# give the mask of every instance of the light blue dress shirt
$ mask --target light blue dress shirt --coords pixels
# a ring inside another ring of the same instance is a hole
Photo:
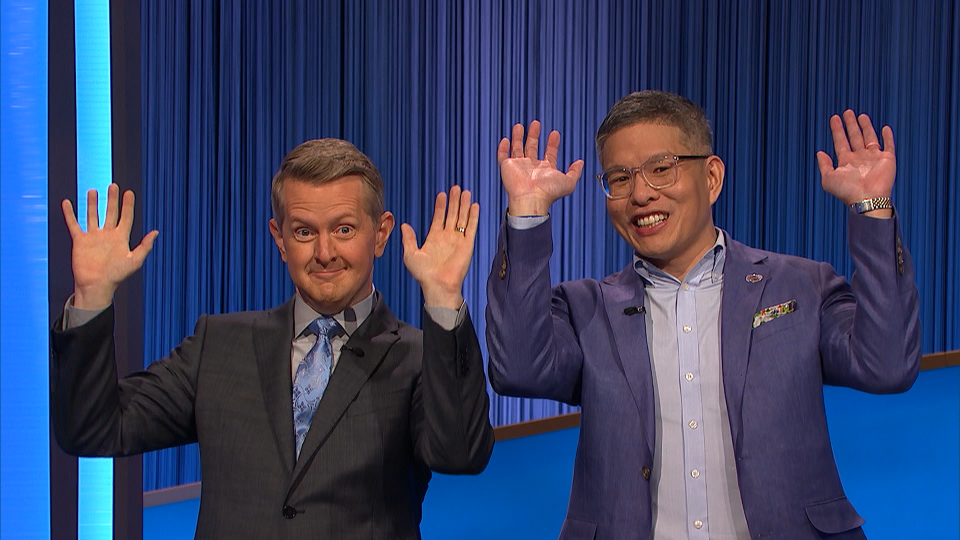
[[[656,440],[654,464],[651,474],[653,537],[657,539],[730,539],[749,538],[737,480],[736,465],[723,389],[720,338],[720,322],[725,246],[723,234],[718,230],[716,243],[683,279],[679,280],[640,258],[635,256],[635,268],[645,283],[648,344],[653,375],[656,413]]]

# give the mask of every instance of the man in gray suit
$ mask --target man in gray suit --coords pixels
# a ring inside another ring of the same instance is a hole
[[[324,138],[303,143],[286,156],[273,180],[270,229],[297,291],[289,301],[270,310],[200,317],[193,334],[166,357],[142,372],[117,380],[114,355],[112,294],[124,279],[140,268],[159,233],[151,231],[132,252],[128,247],[135,196],[110,185],[105,223],[99,228],[95,190],[88,193],[88,232],[81,231],[69,200],[62,207],[73,241],[74,293],[52,332],[51,411],[56,441],[69,453],[87,456],[122,456],[199,441],[203,478],[196,538],[420,538],[421,506],[432,470],[452,474],[476,474],[486,468],[494,442],[480,348],[460,292],[474,246],[479,208],[458,186],[437,196],[433,223],[421,248],[410,225],[403,224],[404,264],[421,285],[426,305],[422,332],[396,319],[372,284],[373,259],[381,256],[394,225],[394,215],[384,210],[383,182],[374,164],[348,142]]]

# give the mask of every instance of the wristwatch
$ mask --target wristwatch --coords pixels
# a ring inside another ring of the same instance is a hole
[[[893,207],[890,197],[878,197],[876,198],[868,198],[850,205],[851,210],[858,214],[862,214],[873,210],[882,209],[892,209]]]

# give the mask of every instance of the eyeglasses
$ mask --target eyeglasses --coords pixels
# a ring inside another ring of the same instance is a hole
[[[652,189],[661,190],[676,184],[679,177],[678,165],[682,160],[699,159],[707,159],[710,155],[676,155],[674,156],[656,156],[648,160],[639,167],[610,169],[596,176],[605,194],[608,199],[619,199],[627,197],[633,192],[635,176],[638,172],[647,185]]]

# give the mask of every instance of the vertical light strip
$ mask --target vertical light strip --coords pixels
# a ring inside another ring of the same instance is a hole
[[[86,216],[86,192],[91,189],[99,191],[98,206],[101,224],[105,214],[107,188],[112,180],[111,93],[109,0],[75,0],[77,147],[77,216]],[[113,535],[113,460],[108,458],[81,458],[78,465],[78,540],[111,540]],[[85,225],[85,220],[81,217],[80,222]]]
[[[0,166],[0,517],[0,538],[50,539],[50,474],[48,336],[47,179],[47,134],[48,28],[46,0],[0,0]]]

